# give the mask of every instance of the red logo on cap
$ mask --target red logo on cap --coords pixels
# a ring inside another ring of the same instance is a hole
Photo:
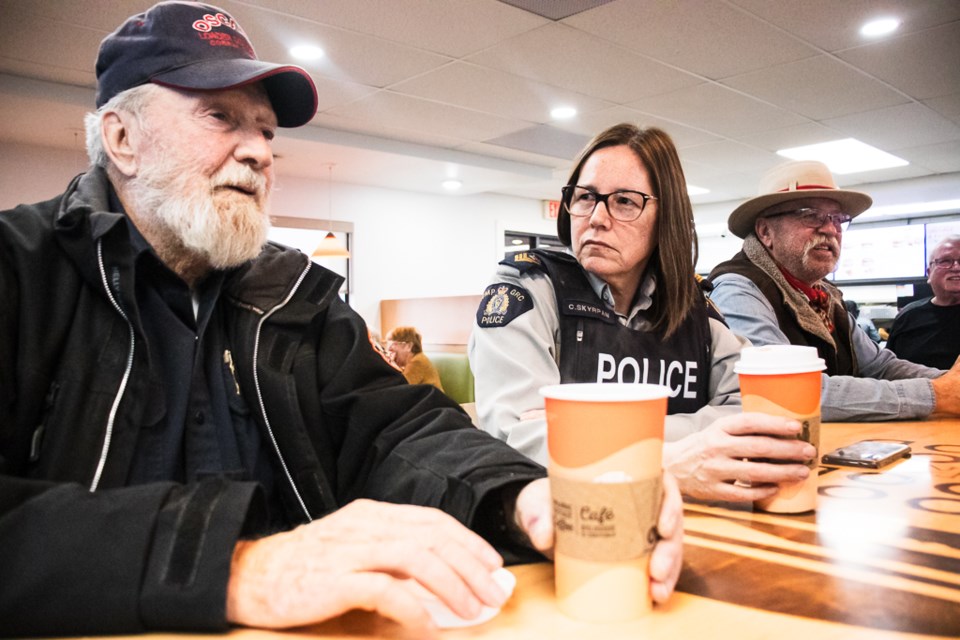
[[[228,46],[240,50],[248,57],[252,59],[257,58],[242,29],[235,20],[222,13],[218,13],[214,15],[205,14],[202,20],[198,20],[193,23],[193,28],[202,34],[200,38],[207,41],[210,46]],[[232,29],[235,33],[212,32],[213,28],[224,26]]]
[[[206,33],[215,27],[222,26],[227,26],[241,33],[242,31],[237,24],[236,21],[222,13],[218,13],[214,15],[205,14],[202,20],[198,20],[193,23],[193,28],[198,31]]]

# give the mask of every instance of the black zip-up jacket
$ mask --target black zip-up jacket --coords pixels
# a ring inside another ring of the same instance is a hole
[[[0,212],[0,636],[127,633],[150,629],[225,629],[225,595],[232,549],[238,537],[262,534],[261,495],[254,483],[213,479],[191,484],[161,483],[126,486],[139,428],[156,422],[164,413],[162,385],[149,358],[134,293],[133,253],[122,214],[108,212],[108,181],[101,169],[78,176],[61,197]],[[221,297],[240,390],[273,452],[272,461],[287,521],[307,523],[359,497],[438,507],[495,541],[506,541],[501,500],[527,481],[545,476],[543,468],[474,427],[458,406],[431,386],[409,384],[372,349],[363,320],[337,297],[340,277],[315,265],[297,251],[269,244],[258,258],[227,276]],[[525,559],[523,547],[505,545],[500,551]]]

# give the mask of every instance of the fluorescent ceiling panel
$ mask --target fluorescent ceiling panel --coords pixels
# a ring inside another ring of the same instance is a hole
[[[834,174],[840,175],[864,172],[908,165],[908,161],[852,138],[779,150],[775,153],[781,156],[796,160],[815,160],[825,163]]]

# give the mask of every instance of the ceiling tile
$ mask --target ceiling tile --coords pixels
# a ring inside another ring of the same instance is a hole
[[[772,151],[830,141],[847,137],[845,134],[834,129],[815,122],[809,122],[798,125],[765,131],[760,133],[738,136],[737,141],[752,146]]]
[[[924,99],[960,92],[960,19],[951,24],[838,53],[841,58],[902,91],[916,99]]]
[[[866,143],[894,153],[899,149],[960,139],[960,127],[921,104],[909,104],[837,118],[825,120],[824,124]]]
[[[493,145],[482,142],[469,142],[459,145],[457,149],[472,153],[483,155],[495,154],[499,157],[516,162],[534,164],[558,170],[566,171],[571,163],[571,159],[565,159],[528,152],[517,149],[513,149],[497,145]]]
[[[960,124],[960,92],[925,100],[922,102],[956,124]]]
[[[678,122],[690,127],[706,130],[721,136],[739,136],[806,122],[803,117],[764,103],[713,83],[706,83],[664,95],[640,100],[627,105],[635,109]]]
[[[457,0],[457,11],[452,11],[448,0],[335,0],[274,0],[271,4],[273,8],[305,18],[317,24],[329,25],[359,33],[371,34],[386,40],[454,57],[462,57],[493,45],[500,41],[547,23],[546,19],[502,3],[489,0]]]
[[[727,79],[721,83],[787,110],[817,120],[886,107],[907,102],[908,98],[878,81],[827,55],[823,55],[772,67]]]
[[[318,114],[331,109],[345,105],[368,96],[378,91],[376,88],[365,85],[322,77],[314,77],[318,99]]]
[[[960,172],[960,141],[955,140],[946,142],[901,149],[896,154],[914,164],[921,165],[929,170],[940,173]]]
[[[218,0],[245,27],[262,59],[292,63],[288,46],[307,40],[326,48],[327,58],[306,65],[318,84],[320,111],[309,127],[279,132],[277,173],[315,175],[319,158],[341,158],[353,168],[342,178],[387,187],[413,167],[425,176],[466,153],[469,165],[494,169],[482,182],[492,191],[554,197],[576,152],[574,145],[621,121],[666,129],[680,149],[689,180],[712,191],[693,200],[699,204],[746,197],[755,191],[759,174],[743,167],[760,167],[765,151],[852,136],[908,158],[908,167],[857,176],[856,181],[893,179],[942,172],[956,176],[956,127],[960,125],[959,0],[616,0],[556,23],[496,0]],[[0,0],[0,139],[61,148],[82,157],[82,115],[93,106],[93,65],[100,40],[133,12],[148,7],[154,0]],[[862,19],[882,9],[905,19],[898,33],[868,43],[857,34]],[[482,142],[522,131],[514,143],[571,157],[554,157]],[[559,102],[571,103],[581,111],[572,121],[549,121],[548,109]],[[434,192],[433,180],[404,180]],[[506,176],[528,176],[521,185]]]
[[[484,113],[525,120],[531,123],[547,123],[550,119],[549,112],[553,107],[561,105],[573,106],[582,112],[588,112],[609,106],[610,104],[582,94],[544,84],[532,82],[511,74],[470,64],[456,62],[408,81],[392,86],[395,91],[444,103],[455,104]]]
[[[266,10],[252,8],[247,10],[247,19],[237,18],[242,24],[261,59],[298,64],[315,75],[377,87],[385,87],[413,75],[423,73],[448,63],[450,58],[370,36],[304,21]],[[326,52],[322,59],[309,62],[300,62],[293,59],[287,50],[290,46],[307,43],[319,46]]]
[[[515,131],[526,126],[524,122],[518,122],[488,114],[475,112],[449,105],[421,99],[391,91],[381,91],[347,105],[329,110],[328,114],[346,119],[370,122],[382,127],[404,129],[465,140],[485,140]]]
[[[683,163],[694,162],[720,168],[722,173],[724,168],[730,173],[741,171],[763,172],[783,162],[783,159],[771,152],[731,141],[721,141],[686,148],[679,152]],[[734,163],[728,162],[731,158],[735,159]]]
[[[502,136],[486,140],[486,143],[558,158],[567,159],[575,157],[589,141],[590,137],[568,132],[546,125],[537,125]]]
[[[613,102],[621,103],[698,84],[703,81],[695,76],[657,62],[597,37],[561,24],[551,24],[501,43],[467,59],[471,62]]]
[[[716,141],[722,139],[705,131],[691,128],[667,119],[662,118],[627,107],[620,105],[581,115],[573,120],[553,124],[558,128],[576,132],[591,137],[614,125],[626,122],[642,127],[657,127],[667,132],[673,140],[675,145],[679,148]]]
[[[915,32],[960,19],[960,2],[952,0],[813,0],[772,2],[768,0],[729,0],[730,2],[818,47],[831,52],[862,45],[866,39],[859,33],[859,29],[864,23],[881,15],[897,16],[903,22],[895,35]]]
[[[566,19],[563,23],[594,34],[659,61],[713,79],[737,75],[768,66],[804,58],[816,54],[816,50],[732,5],[714,0],[637,0],[630,2],[623,1],[602,6]]]
[[[17,13],[28,13],[43,19],[42,22],[34,22],[30,24],[55,23],[69,24],[98,31],[101,39],[111,32],[130,16],[151,6],[154,2],[118,2],[114,0],[53,1],[47,0],[0,0],[0,14],[6,20]],[[230,0],[225,0],[218,5],[232,11]]]
[[[332,138],[341,141],[346,138],[340,146],[352,146],[362,148],[379,150],[404,149],[411,145],[419,145],[441,149],[452,149],[463,142],[459,139],[445,136],[430,132],[416,131],[404,128],[384,126],[381,122],[374,120],[356,120],[329,114],[323,114],[315,118],[308,127],[284,131],[284,137],[304,138],[308,140],[327,140]]]
[[[9,9],[4,5],[0,27],[0,73],[8,73],[46,80],[67,81],[92,87],[95,83],[94,65],[99,45],[105,34],[99,31],[57,20],[38,18],[33,14],[20,8]]]

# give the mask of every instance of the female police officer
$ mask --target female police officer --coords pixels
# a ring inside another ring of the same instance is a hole
[[[664,465],[676,476],[685,495],[709,499],[752,500],[774,494],[778,484],[804,479],[810,472],[802,462],[817,455],[812,446],[789,438],[800,430],[797,422],[765,415],[740,413],[739,383],[732,369],[742,345],[702,296],[695,274],[695,236],[692,210],[676,149],[666,132],[621,123],[601,133],[581,152],[563,192],[557,232],[568,251],[533,250],[501,261],[493,283],[484,291],[470,345],[470,358],[476,381],[477,408],[482,428],[542,463],[546,463],[546,427],[540,386],[564,382],[647,382],[670,387]],[[751,461],[755,458],[798,461],[789,465]]]

